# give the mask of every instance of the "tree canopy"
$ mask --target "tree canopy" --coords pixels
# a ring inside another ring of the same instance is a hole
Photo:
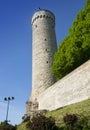
[[[55,76],[58,81],[60,79],[69,73],[77,67],[81,65],[83,63],[89,59],[90,59],[90,0],[86,0],[88,1],[86,2],[84,10],[80,10],[77,16],[72,24],[72,27],[70,28],[69,33],[65,38],[60,44],[57,51],[54,56],[54,60],[52,68],[52,72]]]

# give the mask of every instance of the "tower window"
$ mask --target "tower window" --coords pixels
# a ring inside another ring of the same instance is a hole
[[[45,17],[45,15],[42,16]]]
[[[35,17],[34,22],[36,19]]]
[[[46,37],[44,40],[47,41]]]
[[[34,26],[37,28],[37,25]]]
[[[49,61],[45,62],[48,63],[48,62]]]
[[[42,15],[40,15],[40,18],[42,18]]]

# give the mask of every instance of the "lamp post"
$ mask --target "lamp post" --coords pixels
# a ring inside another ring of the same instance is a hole
[[[8,97],[6,98],[5,96],[4,100],[8,102],[7,104],[7,108],[6,117],[6,122],[8,122],[8,118],[9,106],[11,100],[14,100],[14,97]]]

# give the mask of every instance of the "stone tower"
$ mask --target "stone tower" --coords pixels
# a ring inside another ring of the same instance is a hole
[[[31,110],[33,110],[35,105],[36,100],[38,100],[38,95],[42,93],[42,92],[53,84],[55,83],[55,79],[52,74],[51,69],[53,61],[54,52],[56,51],[57,47],[56,43],[55,26],[55,17],[53,13],[47,10],[42,10],[40,9],[36,11],[32,17],[32,22],[31,20],[32,28],[32,93],[31,93],[29,101],[26,103],[26,107],[27,113]],[[37,108],[37,105],[36,106]]]

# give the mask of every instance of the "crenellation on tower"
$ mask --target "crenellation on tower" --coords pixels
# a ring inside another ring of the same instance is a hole
[[[36,12],[35,13],[32,17],[32,19],[31,24],[32,24],[39,19],[42,19],[40,18],[45,19],[52,21],[54,25],[55,23],[55,17],[53,13],[51,11],[47,10],[39,10]]]

